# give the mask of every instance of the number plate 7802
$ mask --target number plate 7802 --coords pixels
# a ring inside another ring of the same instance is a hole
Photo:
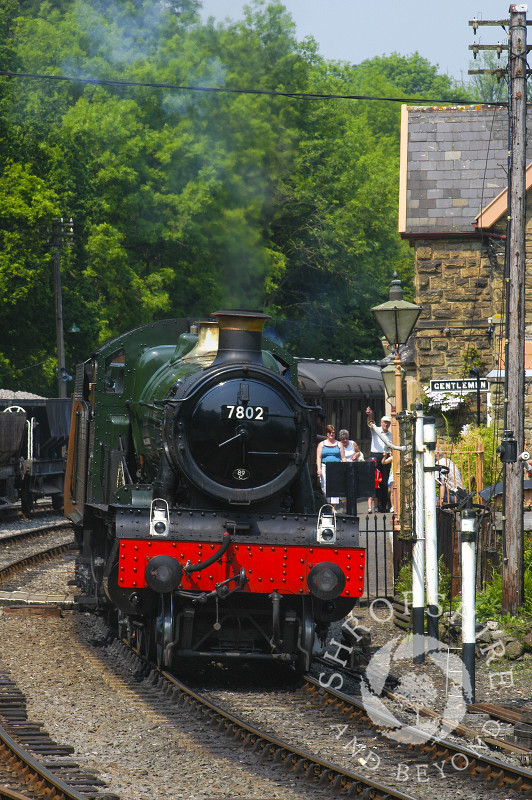
[[[262,421],[266,421],[268,417],[268,407],[262,406],[255,406],[249,405],[245,406],[241,405],[221,405],[221,415],[222,419],[230,419],[240,421],[245,420]]]

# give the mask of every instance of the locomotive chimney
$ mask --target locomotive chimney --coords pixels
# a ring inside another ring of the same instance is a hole
[[[219,331],[218,351],[213,366],[225,363],[242,361],[263,364],[262,355],[262,330],[269,315],[256,311],[234,310],[222,310],[211,314],[218,319]]]

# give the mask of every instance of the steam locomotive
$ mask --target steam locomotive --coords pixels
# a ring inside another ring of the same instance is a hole
[[[65,513],[74,521],[79,552],[75,571],[82,605],[115,613],[120,633],[141,653],[155,659],[160,667],[170,667],[187,658],[256,658],[278,660],[300,669],[308,668],[316,636],[323,640],[331,622],[345,617],[363,591],[365,551],[358,547],[358,519],[354,516],[336,516],[330,506],[317,506],[308,468],[312,410],[297,391],[297,368],[293,358],[261,335],[268,316],[259,312],[224,310],[211,315],[216,319],[191,325],[191,320],[163,320],[138,328],[104,345],[77,369],[64,493]]]

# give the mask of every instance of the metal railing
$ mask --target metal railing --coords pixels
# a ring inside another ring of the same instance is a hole
[[[393,516],[389,514],[368,514],[359,516],[359,546],[366,549],[366,565],[364,594],[361,599],[365,600],[368,604],[377,597],[393,597],[394,589],[393,558]]]

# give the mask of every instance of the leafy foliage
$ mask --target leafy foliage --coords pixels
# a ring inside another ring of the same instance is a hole
[[[463,428],[455,449],[457,463],[463,474],[466,474],[465,465],[470,453],[474,452],[477,448],[479,439],[482,443],[483,453],[483,464],[484,486],[489,486],[496,483],[500,478],[501,466],[499,458],[496,453],[500,440],[500,435],[494,427],[468,425]]]
[[[71,4],[51,0],[1,0],[0,64],[6,69],[94,81],[121,80],[132,85],[39,80],[0,81],[0,196],[4,213],[0,222],[0,325],[4,333],[0,355],[0,380],[10,388],[53,393],[55,352],[53,258],[61,260],[67,364],[69,368],[108,337],[162,316],[205,316],[218,305],[263,307],[273,316],[272,326],[288,347],[300,355],[348,359],[380,356],[379,335],[369,309],[386,298],[393,270],[397,270],[408,292],[413,272],[413,254],[397,234],[399,104],[362,101],[307,100],[232,91],[242,89],[426,97],[455,100],[457,87],[417,54],[374,59],[357,66],[322,60],[312,39],[297,43],[294,24],[282,3],[255,0],[238,23],[216,25],[199,21],[197,0],[161,3],[150,0],[79,0]],[[57,251],[48,243],[53,216],[74,217],[75,247]],[[161,84],[220,88],[219,94],[162,88]],[[74,321],[82,333],[67,334]]]
[[[408,600],[412,596],[413,574],[412,560],[405,559],[401,565],[394,586],[395,593]],[[444,562],[443,554],[438,560],[438,592],[440,600],[449,598],[451,585],[451,575]]]

